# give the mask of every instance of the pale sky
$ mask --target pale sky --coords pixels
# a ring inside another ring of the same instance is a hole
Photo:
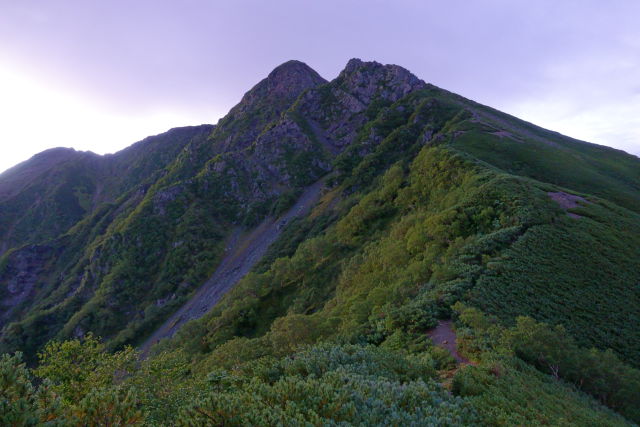
[[[241,0],[228,1],[92,0],[0,0],[0,172],[44,149],[60,146],[105,153],[117,151],[145,137],[178,126],[217,122],[245,93],[276,66],[292,58],[304,61],[328,80],[335,77],[351,57],[401,65],[426,81],[550,129],[581,139],[618,148],[640,156],[640,1],[556,0],[377,1],[373,0],[277,1]]]

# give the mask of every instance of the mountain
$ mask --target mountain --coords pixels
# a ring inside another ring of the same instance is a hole
[[[42,242],[62,234],[103,203],[113,202],[131,189],[147,181],[151,182],[174,160],[176,156],[191,140],[205,137],[214,127],[204,126],[173,129],[162,135],[148,138],[116,154],[102,157],[90,152],[80,152],[66,148],[57,148],[45,151],[3,173],[0,177],[0,254],[13,247],[18,247],[28,243]]]
[[[100,412],[150,424],[247,424],[308,423],[495,425],[623,425],[640,421],[640,333],[636,327],[640,316],[640,159],[621,151],[579,141],[539,127],[428,84],[401,67],[352,59],[335,79],[327,81],[299,60],[283,63],[249,91],[218,124],[172,129],[107,157],[65,149],[48,150],[0,175],[0,352],[22,351],[36,378],[46,379],[61,407],[51,416],[28,395],[18,395],[36,418],[79,416],[89,418]],[[30,370],[18,371],[19,358],[5,356],[0,367],[29,382]],[[139,347],[145,360],[139,362],[130,346]]]

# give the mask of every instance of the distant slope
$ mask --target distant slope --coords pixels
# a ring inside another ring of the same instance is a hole
[[[147,138],[113,155],[101,156],[88,152],[78,152],[72,149],[58,148],[43,152],[0,175],[0,255],[12,247],[18,247],[28,243],[42,242],[65,233],[74,225],[92,213],[102,203],[114,201],[133,188],[144,183],[148,185],[159,177],[158,173],[171,163],[182,149],[193,140],[207,136],[215,127],[208,125],[173,129],[163,134]]]
[[[623,151],[574,139],[542,128],[509,115],[438,89],[433,90],[443,99],[448,99],[465,108],[470,113],[468,117],[451,128],[451,144],[460,149],[509,173],[530,177],[540,181],[599,196],[640,213],[640,171],[638,158]]]
[[[0,200],[4,201],[17,194],[31,182],[38,179],[44,174],[59,165],[85,155],[92,156],[92,153],[84,153],[78,152],[72,149],[59,147],[50,149],[37,154],[27,161],[23,162],[0,174]]]

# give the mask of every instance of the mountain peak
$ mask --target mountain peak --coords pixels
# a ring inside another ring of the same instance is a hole
[[[304,90],[318,86],[327,82],[319,74],[306,64],[300,61],[294,60],[290,60],[278,66],[270,72],[268,76],[261,81],[245,94],[240,103],[233,109],[237,112],[243,112],[254,108],[261,104],[266,103],[270,105],[277,104],[282,104],[282,107],[287,106],[295,100]]]
[[[293,80],[302,79],[308,79],[325,82],[325,80],[314,70],[305,63],[297,60],[289,60],[273,69],[266,79],[270,80],[295,79]]]
[[[53,147],[55,148],[50,148],[36,154],[32,157],[59,156],[72,155],[78,151],[71,147]]]
[[[346,66],[337,79],[340,81],[344,88],[367,104],[373,98],[377,96],[382,96],[390,101],[394,102],[411,92],[425,87],[425,83],[405,68],[392,64],[382,64],[375,61],[363,61],[357,57],[349,60]]]
[[[221,133],[226,133],[228,137],[225,141],[225,146],[241,141],[236,148],[249,144],[259,133],[267,123],[279,117],[281,113],[291,106],[303,91],[328,83],[317,72],[303,62],[295,60],[290,60],[273,69],[268,75],[244,95],[240,102],[219,123],[217,130]]]
[[[296,98],[303,90],[314,87],[328,82],[314,70],[306,64],[300,61],[294,60],[290,60],[278,66],[270,72],[268,76],[251,89],[245,96],[251,97],[255,95],[260,96],[278,97],[283,96],[286,98]]]
[[[328,82],[323,78],[314,70],[306,64],[300,61],[294,60],[290,60],[278,66],[270,72],[268,76],[255,86],[247,95],[251,94],[255,94],[261,97],[266,96],[270,98],[278,97],[282,97],[287,100],[294,100],[305,90]]]
[[[38,177],[60,164],[78,157],[83,152],[79,152],[72,148],[57,147],[48,149],[33,156],[29,159],[7,170],[0,174],[0,201],[18,193],[23,188]]]
[[[0,179],[4,179],[9,175],[13,174],[20,170],[31,169],[45,170],[59,163],[73,158],[81,153],[72,148],[60,147],[55,147],[43,151],[34,155],[29,159],[7,170],[0,175]]]
[[[351,58],[347,63],[343,71],[343,73],[348,73],[352,72],[361,67],[364,66],[365,62],[358,58]],[[382,65],[375,61],[372,61],[368,64]]]

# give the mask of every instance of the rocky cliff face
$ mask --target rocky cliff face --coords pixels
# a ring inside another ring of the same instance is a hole
[[[385,65],[353,59],[334,81],[327,83],[305,65],[295,61],[289,62],[279,67],[246,95],[238,106],[234,107],[213,135],[213,139],[227,134],[228,130],[247,127],[247,131],[224,139],[224,147],[232,145],[234,149],[226,151],[221,157],[215,159],[203,176],[210,181],[217,181],[227,177],[234,177],[229,185],[239,190],[241,180],[248,184],[246,193],[235,193],[235,203],[240,203],[241,199],[265,202],[281,193],[283,188],[300,188],[311,183],[332,169],[332,159],[355,141],[359,131],[378,109],[386,107],[411,93],[424,88],[426,84],[403,68],[395,65]],[[256,110],[273,104],[279,106],[268,115],[272,120],[258,132],[260,120],[250,118],[256,115]],[[281,100],[277,103],[273,102],[274,95]]]
[[[20,313],[21,309],[25,309],[38,290],[38,286],[42,275],[46,272],[46,267],[54,254],[53,247],[42,245],[30,245],[19,250],[13,253],[8,257],[7,266],[3,270],[0,276],[0,282],[4,285],[0,290],[0,327],[4,326],[7,320]]]
[[[336,85],[352,95],[365,107],[378,98],[393,102],[395,102],[410,93],[425,87],[425,83],[407,70],[397,65],[385,65],[375,62],[364,62],[358,59],[351,59],[335,81]]]
[[[276,119],[293,104],[300,94],[309,89],[325,84],[326,80],[304,63],[297,61],[289,61],[274,69],[269,75],[245,94],[239,104],[234,107],[220,122],[216,131],[212,136],[215,141],[215,146],[218,153],[241,150],[247,148],[263,130],[264,126]]]

